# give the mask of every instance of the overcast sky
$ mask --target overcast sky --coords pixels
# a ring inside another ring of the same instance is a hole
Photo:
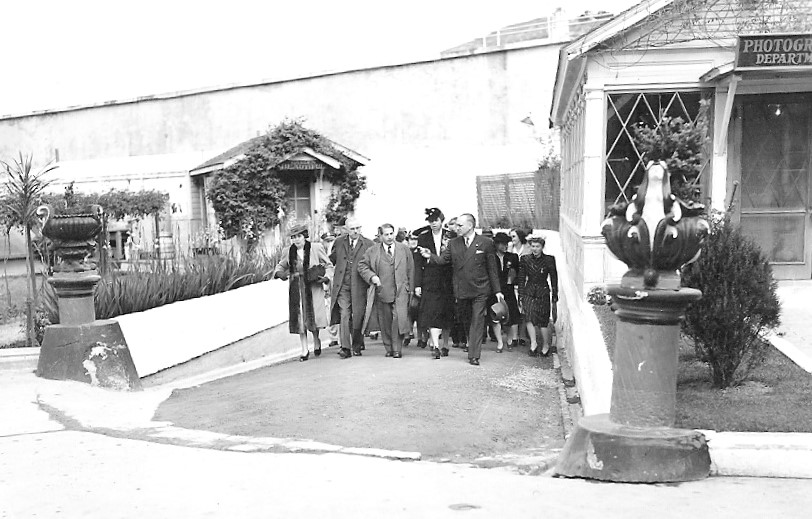
[[[7,0],[0,8],[0,53],[3,69],[0,85],[0,114],[16,113],[239,82],[278,78],[297,74],[438,57],[439,52],[506,25],[548,15],[561,2],[538,0],[412,0],[397,3],[384,0],[225,0],[221,1],[153,0]],[[567,0],[565,8],[572,17],[586,10],[618,12],[635,4],[637,0]]]

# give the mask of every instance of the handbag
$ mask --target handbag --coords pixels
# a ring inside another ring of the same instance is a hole
[[[305,273],[305,282],[310,283],[320,282],[321,278],[325,277],[326,271],[324,265],[319,264],[309,267]]]

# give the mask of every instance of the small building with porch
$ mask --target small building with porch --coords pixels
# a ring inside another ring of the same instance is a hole
[[[289,222],[309,222],[312,237],[330,229],[326,216],[326,208],[336,187],[330,182],[328,172],[341,170],[344,166],[339,158],[320,153],[308,147],[303,147],[282,157],[273,168],[288,191],[287,207],[280,216],[281,224],[275,229],[266,232],[261,239],[261,246],[270,249],[280,243],[284,243],[281,231]],[[239,162],[254,148],[260,145],[265,136],[259,136],[243,142],[189,170],[191,189],[193,218],[203,222],[204,229],[211,230],[217,229],[217,217],[207,193],[213,179],[218,172]],[[368,158],[333,141],[328,140],[333,147],[357,169],[369,162]],[[196,244],[198,249],[209,244]]]
[[[679,117],[693,122],[704,103],[708,108],[709,144],[698,182],[703,203],[716,210],[731,210],[733,219],[758,243],[771,262],[777,279],[812,279],[812,0],[645,0],[566,46],[561,48],[550,114],[551,125],[560,129],[562,151],[560,225],[562,251],[575,291],[583,294],[593,285],[617,282],[626,268],[606,249],[600,228],[609,206],[630,199],[643,178],[646,159],[634,145],[632,125],[642,122],[654,128],[666,117]]]

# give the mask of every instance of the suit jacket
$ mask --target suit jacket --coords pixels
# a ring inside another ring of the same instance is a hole
[[[395,242],[393,246],[394,259],[391,267],[394,271],[394,286],[382,279],[383,287],[377,290],[377,302],[394,300],[395,309],[400,333],[405,334],[410,333],[412,324],[408,317],[409,304],[414,285],[413,277],[414,267],[412,252],[405,244]],[[391,262],[382,244],[375,244],[365,252],[358,265],[358,270],[364,281],[368,284],[372,284],[372,278],[385,270],[389,270],[390,266],[384,266],[383,262]]]
[[[429,261],[441,264],[451,264],[453,271],[453,282],[454,294],[457,299],[470,299],[480,295],[489,296],[501,291],[498,273],[498,261],[495,255],[495,247],[491,239],[475,234],[469,248],[465,246],[464,237],[460,236],[451,240],[447,248],[439,255],[432,254]]]
[[[369,286],[358,273],[358,263],[366,250],[375,244],[369,239],[360,235],[356,242],[355,248],[351,250],[349,236],[343,235],[334,241],[330,256],[330,260],[335,267],[331,288],[331,302],[330,306],[331,324],[340,324],[340,309],[338,305],[338,296],[344,280],[345,273],[350,272],[352,321],[354,328],[360,329],[364,318],[366,306],[366,292]]]

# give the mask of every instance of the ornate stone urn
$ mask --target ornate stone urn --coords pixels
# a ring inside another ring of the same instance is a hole
[[[95,290],[100,278],[91,259],[96,247],[96,238],[102,227],[103,208],[93,204],[88,210],[78,214],[56,215],[50,206],[42,206],[36,211],[42,222],[42,234],[52,242],[56,259],[53,276],[47,280],[56,292],[60,323],[46,327],[38,361],[37,374],[44,378],[63,380],[76,380],[113,389],[140,389],[140,380],[119,325],[115,320],[96,320],[94,298]]]
[[[683,202],[671,194],[669,175],[664,163],[648,163],[646,177],[630,203],[613,206],[601,229],[609,250],[629,267],[618,286],[609,286],[617,321],[610,414],[583,417],[567,442],[555,468],[559,475],[627,482],[661,482],[694,480],[708,477],[710,462],[706,440],[701,432],[675,428],[676,380],[680,323],[688,304],[701,298],[701,291],[680,287],[680,268],[698,258],[701,246],[710,231],[707,222],[700,216],[704,209],[703,205]]]
[[[103,209],[98,205],[90,205],[85,212],[74,214],[55,214],[52,208],[46,204],[37,208],[37,213],[42,223],[42,234],[51,241],[54,247],[57,261],[54,267],[54,272],[82,272],[95,269],[95,264],[87,260],[95,252],[96,238],[102,227]]]

